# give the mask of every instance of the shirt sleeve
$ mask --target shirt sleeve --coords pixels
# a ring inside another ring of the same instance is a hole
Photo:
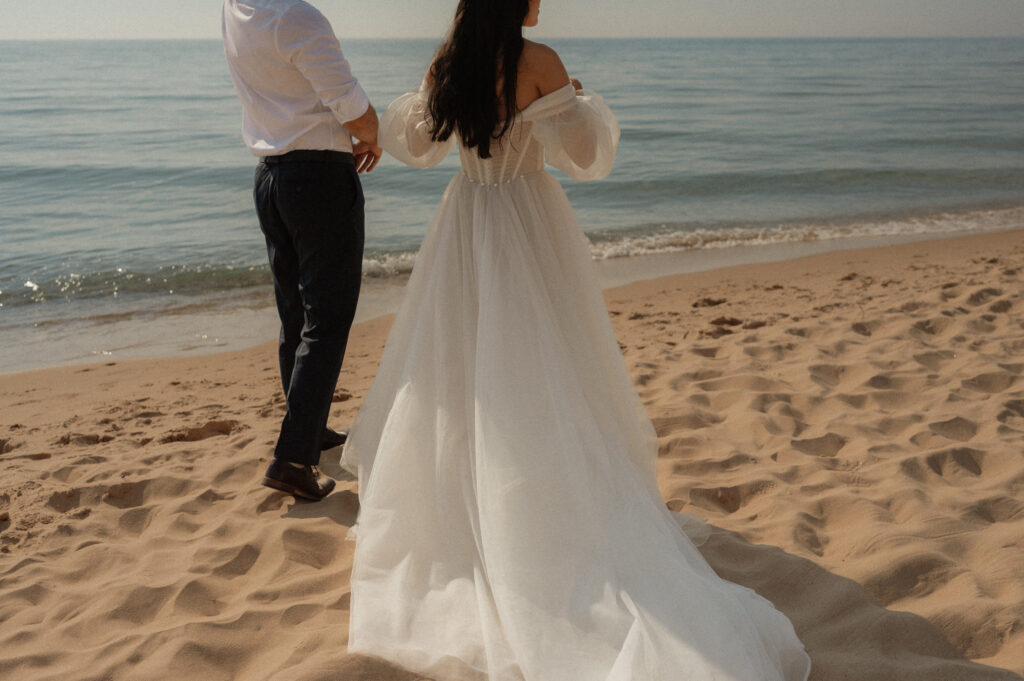
[[[306,3],[296,3],[283,15],[276,32],[277,49],[309,82],[324,105],[331,110],[342,124],[360,117],[367,111],[370,103],[367,96],[355,77],[328,20],[317,10]]]

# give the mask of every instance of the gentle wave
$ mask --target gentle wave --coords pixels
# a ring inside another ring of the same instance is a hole
[[[812,222],[786,224],[707,227],[663,224],[649,227],[646,233],[609,233],[590,235],[592,256],[597,260],[685,251],[873,237],[953,234],[967,232],[987,232],[1018,228],[1024,225],[1024,206],[1004,209],[979,211],[967,213],[947,213],[935,215],[838,223]]]
[[[157,268],[152,271],[134,271],[121,268],[93,273],[69,273],[46,279],[39,278],[6,282],[0,292],[0,308],[51,302],[160,293],[193,296],[271,285],[272,279],[268,264],[242,266],[218,264],[197,265],[176,265]],[[416,257],[416,251],[370,253],[363,261],[363,277],[376,279],[403,277],[411,273]]]
[[[811,221],[780,224],[711,225],[669,223],[640,226],[627,231],[589,233],[592,257],[597,260],[691,251],[858,238],[988,232],[1019,228],[1024,224],[1024,206],[918,216],[886,217],[840,222]],[[158,268],[151,272],[131,271],[123,269],[81,274],[72,273],[45,280],[8,281],[0,292],[0,307],[14,307],[55,301],[161,293],[194,296],[271,285],[271,276],[267,264],[245,266],[209,264],[200,266],[178,265]],[[363,277],[370,279],[400,278],[410,275],[418,255],[415,250],[369,251],[363,261]]]

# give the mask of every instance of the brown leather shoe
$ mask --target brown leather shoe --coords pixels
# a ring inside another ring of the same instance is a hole
[[[344,445],[347,440],[348,434],[348,430],[336,431],[328,427],[324,432],[321,445],[321,450],[325,450]]]
[[[329,494],[335,487],[335,481],[320,472],[317,466],[311,465],[296,466],[288,462],[275,459],[270,463],[263,480],[264,485],[293,495],[297,497],[313,500],[320,500]]]

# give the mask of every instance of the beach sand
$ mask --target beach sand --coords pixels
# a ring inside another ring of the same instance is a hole
[[[665,277],[606,291],[608,307],[629,368],[660,437],[659,484],[669,507],[701,515],[715,530],[702,551],[719,575],[757,590],[791,618],[813,661],[812,680],[929,681],[1016,679],[1024,672],[1024,230],[811,256],[797,260]],[[346,655],[352,543],[344,541],[359,508],[356,485],[337,465],[340,450],[326,451],[322,468],[340,481],[338,490],[322,503],[301,503],[259,485],[283,410],[274,345],[223,354],[72,366],[0,375],[0,678],[35,680],[402,680],[418,678],[380,661]],[[391,319],[381,318],[355,326],[330,421],[338,428],[351,422],[372,380]]]

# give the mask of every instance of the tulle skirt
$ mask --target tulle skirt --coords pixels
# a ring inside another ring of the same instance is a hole
[[[420,252],[373,385],[352,428],[342,463],[358,475],[360,502],[353,573],[349,651],[377,656],[441,681],[624,681],[629,680],[804,681],[810,662],[788,619],[755,592],[719,578],[694,546],[701,524],[683,521],[665,507],[655,483],[656,436],[620,354],[594,274],[587,241],[557,180],[542,170],[499,185],[476,184],[460,172],[449,185]]]

